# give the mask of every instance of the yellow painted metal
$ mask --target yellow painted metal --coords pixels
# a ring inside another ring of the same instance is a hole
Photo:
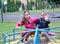
[[[60,40],[56,40],[58,41],[58,43],[52,42],[47,43],[49,44],[60,44]]]

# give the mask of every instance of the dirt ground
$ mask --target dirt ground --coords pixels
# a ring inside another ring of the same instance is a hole
[[[41,43],[39,44],[57,44],[57,43],[51,42],[52,41],[47,41],[45,37],[41,37],[40,40]],[[33,44],[33,39],[34,41],[33,37],[29,36],[29,40],[28,38],[29,43],[27,44]],[[16,44],[18,40],[10,42],[10,44]],[[24,43],[21,42],[18,44],[25,44],[25,40],[24,39]],[[60,44],[60,42],[60,40],[58,40],[59,43],[58,44],[59,44]],[[17,37],[16,35],[17,39],[19,38]],[[6,43],[8,44],[8,42]]]

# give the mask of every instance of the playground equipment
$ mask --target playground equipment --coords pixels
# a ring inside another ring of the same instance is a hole
[[[35,32],[34,41],[33,39],[33,44],[40,44],[40,36],[38,35],[40,35],[39,31],[44,32],[47,37],[51,40],[53,40],[54,43],[53,44],[57,43],[58,44],[59,44],[57,40],[55,38],[51,37],[50,36],[47,32],[49,32],[60,33],[60,31],[52,30],[54,29],[60,28],[60,26],[55,26],[57,27],[48,28],[38,29],[36,26],[36,29],[31,30],[33,29],[29,29],[27,30],[27,34],[23,37],[18,40],[15,44],[19,44],[19,43],[22,39],[26,38],[27,35],[31,32]],[[8,40],[8,44],[10,44],[10,37],[8,36],[13,35],[13,40],[16,40],[15,37],[16,34],[21,34],[25,32],[15,32],[16,29],[14,28],[12,33],[11,34],[7,34],[3,33],[3,38],[4,44],[6,44],[6,37]],[[26,28],[21,28],[18,30],[26,30]],[[27,40],[25,44],[28,44],[29,42]],[[47,30],[47,29],[51,29],[51,30]],[[21,44],[21,43],[20,42],[20,44]],[[22,42],[22,44],[23,44],[23,43]]]

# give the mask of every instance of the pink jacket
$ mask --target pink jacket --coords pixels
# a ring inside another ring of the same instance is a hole
[[[24,24],[25,28],[29,28],[34,29],[35,28],[35,24],[38,20],[38,18],[34,18],[30,17],[29,21],[26,21],[25,26]],[[19,20],[16,24],[16,27],[23,25],[22,24],[21,20],[20,22]]]

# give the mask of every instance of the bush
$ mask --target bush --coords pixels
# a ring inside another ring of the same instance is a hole
[[[37,9],[41,9],[45,7],[44,6],[43,3],[39,3]]]
[[[28,3],[27,10],[32,10],[32,6],[33,5],[29,4]]]
[[[7,9],[8,12],[13,12],[18,11],[20,2],[18,1],[15,5],[13,1],[8,0]]]
[[[32,10],[32,5],[33,7],[34,3],[33,1],[30,1],[27,6],[28,11],[29,10]]]
[[[40,0],[36,0],[35,4],[36,8],[36,9],[40,9],[44,8],[44,5],[42,1]]]

